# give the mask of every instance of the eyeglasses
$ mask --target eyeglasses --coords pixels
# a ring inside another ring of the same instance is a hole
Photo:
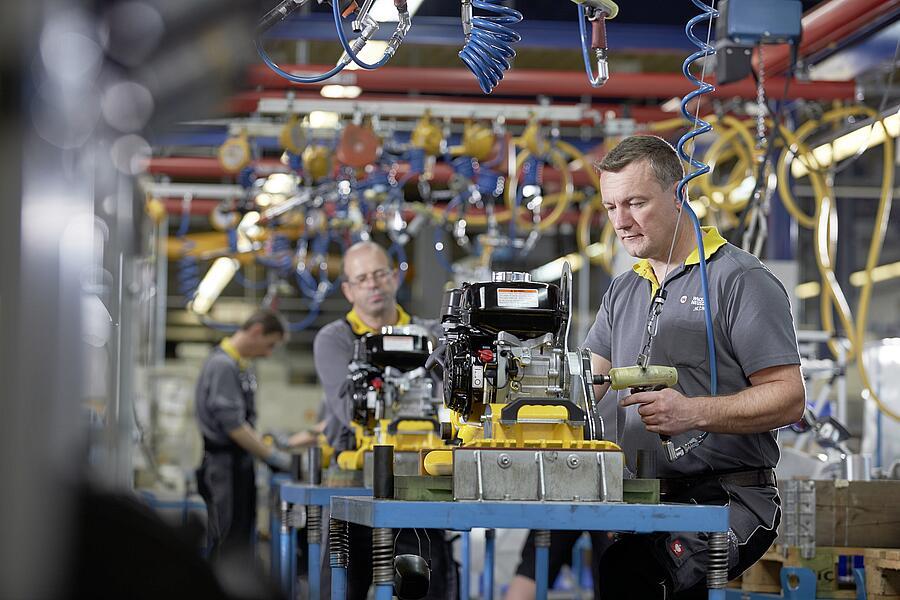
[[[370,280],[376,284],[380,284],[389,278],[393,273],[393,269],[380,269],[370,273],[360,275],[348,280],[349,283],[353,286],[361,286]]]

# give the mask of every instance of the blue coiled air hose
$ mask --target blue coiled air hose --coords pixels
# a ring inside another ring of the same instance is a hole
[[[518,11],[502,5],[500,0],[463,0],[463,24],[466,37],[466,44],[460,52],[459,56],[476,77],[483,92],[489,94],[498,84],[510,66],[510,60],[517,55],[511,45],[520,41],[522,37],[508,26],[522,21],[523,15]],[[470,16],[472,7],[494,13],[498,16]]]
[[[698,79],[690,71],[691,66],[696,60],[715,54],[715,48],[693,34],[692,27],[698,23],[718,17],[718,11],[699,0],[691,0],[703,13],[689,20],[685,28],[686,36],[700,49],[688,57],[683,64],[682,72],[697,88],[684,96],[681,102],[681,111],[684,117],[692,123],[692,128],[679,139],[676,148],[680,157],[691,165],[695,170],[686,174],[678,184],[676,193],[681,205],[688,215],[692,222],[697,243],[700,266],[701,285],[704,299],[706,328],[710,370],[710,395],[717,395],[717,363],[712,320],[706,258],[703,243],[703,235],[699,219],[687,201],[687,187],[690,181],[709,172],[710,166],[693,158],[685,152],[684,146],[689,140],[712,130],[709,123],[690,113],[687,107],[691,101],[714,90],[714,86]]]

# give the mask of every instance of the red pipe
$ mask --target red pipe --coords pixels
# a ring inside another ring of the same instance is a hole
[[[681,97],[693,88],[681,73],[615,73],[603,87],[594,88],[590,86],[583,72],[567,72],[543,70],[515,69],[508,72],[497,88],[497,94],[516,96],[531,96],[544,95],[573,97],[584,96],[598,98],[635,98],[639,99]],[[480,88],[469,70],[457,68],[383,67],[373,71],[354,71],[342,74],[328,82],[359,86],[365,91],[480,95]],[[856,86],[852,81],[823,81],[819,82],[795,82],[790,85],[788,99],[833,100],[853,100]],[[297,87],[279,76],[263,64],[250,67],[249,84],[269,89],[283,89]],[[715,97],[737,97],[752,99],[756,97],[755,83],[748,79],[719,87],[711,94]],[[769,77],[766,84],[767,92],[774,97],[780,97],[783,87],[784,79]],[[285,68],[289,71],[312,71],[326,67],[309,65],[293,65]]]
[[[900,8],[900,0],[831,0],[816,7],[802,17],[802,36],[798,52],[799,58],[805,58],[860,31],[863,26],[889,16]],[[786,71],[790,65],[790,51],[787,45],[766,47],[764,55],[764,69],[766,74],[777,75]]]
[[[204,198],[193,198],[190,207],[190,214],[198,216],[208,216],[219,203],[220,200]],[[181,198],[160,198],[159,200],[163,203],[169,215],[180,216],[183,206],[183,202]],[[569,210],[562,215],[558,222],[574,225],[578,223],[579,219],[579,212],[574,210]],[[465,214],[472,216],[481,216],[485,214],[485,210],[468,207]],[[405,211],[403,217],[408,222],[414,218],[416,214],[411,211]],[[595,220],[601,218],[603,213],[595,213]]]
[[[148,172],[155,175],[166,175],[173,178],[192,180],[203,179],[208,180],[212,179],[219,180],[226,178],[233,179],[234,175],[225,171],[221,166],[217,158],[191,157],[157,157],[150,160]],[[453,173],[452,167],[445,163],[436,163],[432,183],[445,184]],[[263,170],[272,171],[286,171],[286,167],[277,160],[271,159],[265,159],[256,162]],[[560,173],[553,168],[548,166],[543,169],[544,183],[557,184],[561,181]],[[572,179],[575,186],[591,185],[588,177],[581,169],[572,173]],[[396,176],[400,177],[409,172],[409,165],[401,162]]]

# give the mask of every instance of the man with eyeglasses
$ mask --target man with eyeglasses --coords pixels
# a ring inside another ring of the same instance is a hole
[[[317,374],[324,391],[325,435],[337,454],[354,447],[355,439],[350,427],[352,408],[348,399],[340,393],[346,380],[356,340],[369,333],[379,333],[384,326],[401,326],[413,323],[435,330],[437,323],[411,316],[395,301],[400,279],[386,251],[373,241],[363,241],[353,245],[343,255],[341,291],[353,307],[343,318],[332,322],[320,330],[314,341],[314,360]],[[433,600],[453,599],[457,597],[455,566],[452,559],[452,550],[442,530],[426,530],[429,540],[420,544],[413,530],[403,530],[395,542],[395,554],[419,554],[420,547],[431,567],[430,587],[426,598]],[[366,598],[372,579],[371,550],[372,540],[371,529],[351,524],[347,600],[362,600]],[[327,561],[323,561],[322,598],[330,598],[330,570]]]

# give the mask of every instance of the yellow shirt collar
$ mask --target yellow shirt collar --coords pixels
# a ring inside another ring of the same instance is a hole
[[[230,339],[226,337],[220,342],[220,346],[225,353],[234,360],[236,361],[240,369],[246,369],[249,365],[249,361],[243,358],[233,344]]]
[[[704,254],[707,259],[719,249],[727,243],[727,239],[723,238],[715,227],[710,226],[701,228],[703,232],[703,240]],[[649,262],[645,259],[642,259],[632,266],[633,271],[643,278],[651,282],[651,294],[655,294],[659,287],[659,283]],[[690,265],[699,264],[699,254],[697,249],[694,249],[684,261],[684,265]]]
[[[359,336],[371,333],[380,333],[367,325],[353,309],[346,315],[346,319],[350,325],[352,330],[355,335]],[[398,317],[397,322],[393,325],[400,326],[411,324],[411,316],[399,305],[396,306]]]

